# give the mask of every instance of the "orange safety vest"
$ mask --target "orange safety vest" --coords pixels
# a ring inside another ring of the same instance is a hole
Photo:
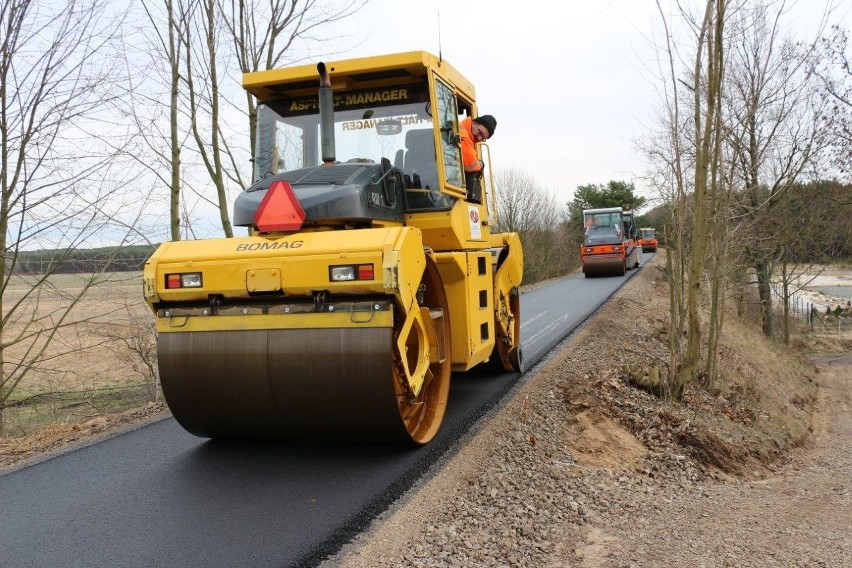
[[[460,130],[459,134],[461,143],[462,157],[465,172],[477,172],[483,168],[478,162],[479,158],[476,151],[475,142],[472,133],[472,117],[468,117],[460,123]]]

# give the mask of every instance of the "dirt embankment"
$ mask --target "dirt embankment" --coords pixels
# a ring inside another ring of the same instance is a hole
[[[691,384],[682,403],[668,403],[638,387],[630,378],[667,363],[667,294],[660,255],[633,278],[574,340],[514,393],[513,399],[460,445],[458,452],[373,524],[372,528],[324,564],[329,567],[394,566],[843,566],[852,555],[850,492],[844,482],[852,477],[849,443],[852,356],[814,362],[778,344],[764,340],[758,331],[728,317],[719,356],[721,380],[716,385]]]

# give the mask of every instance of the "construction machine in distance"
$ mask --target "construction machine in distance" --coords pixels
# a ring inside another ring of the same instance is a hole
[[[638,250],[630,236],[632,232],[632,212],[626,212],[620,207],[583,209],[584,241],[580,248],[583,272],[586,278],[597,276],[623,276],[628,269],[639,266]]]
[[[635,222],[635,216],[633,210],[622,209],[622,220],[626,241],[627,270],[640,267],[641,257],[640,232]]]
[[[438,433],[448,403],[451,371],[466,371],[484,363],[504,370],[522,372],[519,289],[523,274],[523,252],[518,234],[494,232],[494,191],[466,185],[459,140],[459,122],[478,113],[474,85],[446,61],[427,52],[410,52],[244,74],[243,86],[258,102],[254,182],[234,201],[234,225],[248,228],[248,236],[162,243],[144,266],[144,297],[156,316],[160,376],[165,399],[178,422],[188,431],[201,437],[427,443]]]
[[[640,228],[640,238],[639,242],[643,252],[657,252],[658,242],[655,235],[655,229],[646,227],[647,228]]]

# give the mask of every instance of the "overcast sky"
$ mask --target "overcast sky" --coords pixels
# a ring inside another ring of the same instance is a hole
[[[438,53],[440,36],[441,55],[475,84],[480,113],[495,115],[498,124],[491,148],[495,168],[515,166],[530,172],[543,187],[556,193],[561,202],[570,200],[577,185],[615,180],[635,181],[640,193],[647,193],[639,178],[644,172],[643,160],[634,143],[653,121],[657,87],[651,74],[656,66],[656,55],[650,41],[661,21],[654,0],[525,0],[518,2],[487,0],[432,0],[424,3],[396,0],[369,0],[369,5],[349,23],[362,39],[361,44],[338,58],[420,50]],[[787,20],[800,36],[816,29],[828,0],[801,0],[793,5]],[[850,0],[832,0],[838,7],[833,18],[848,25]]]

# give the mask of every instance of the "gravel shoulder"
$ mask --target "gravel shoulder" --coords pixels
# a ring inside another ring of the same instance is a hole
[[[459,444],[455,455],[438,465],[365,532],[323,564],[324,568],[375,566],[845,566],[852,555],[852,511],[848,481],[852,476],[849,435],[852,428],[852,337],[820,341],[845,354],[807,358],[762,338],[758,330],[744,327],[730,315],[719,354],[723,385],[691,384],[682,403],[666,403],[637,386],[635,376],[666,361],[666,325],[667,295],[659,255],[623,288],[569,344],[516,389],[511,399]]]
[[[852,474],[852,412],[852,355],[816,358],[821,370],[813,436],[805,447],[793,452],[789,463],[765,479],[693,484],[673,490],[636,480],[617,487],[620,499],[633,498],[630,514],[617,510],[602,511],[578,551],[584,566],[662,565],[667,566],[848,566],[852,555],[852,538],[848,532],[852,522],[852,490],[849,485]]]

